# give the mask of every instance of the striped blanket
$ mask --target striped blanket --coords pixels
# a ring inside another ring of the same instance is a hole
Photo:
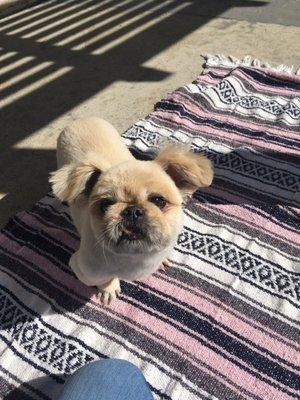
[[[86,363],[108,357],[128,359],[141,368],[156,398],[169,400],[224,399],[284,400],[300,398],[299,306],[300,294],[299,250],[300,194],[299,161],[300,77],[295,74],[213,56],[208,59],[203,73],[192,83],[180,88],[155,105],[155,110],[124,133],[124,140],[140,158],[149,158],[165,136],[179,142],[189,142],[195,151],[204,151],[214,163],[215,177],[212,187],[199,191],[186,203],[184,228],[171,255],[171,265],[166,272],[158,272],[148,279],[134,283],[122,282],[122,296],[109,308],[99,306],[95,288],[88,288],[76,279],[68,266],[70,256],[78,246],[78,237],[65,204],[61,204],[49,194],[30,211],[20,213],[10,220],[0,235],[0,396],[6,399],[55,399],[68,375]]]

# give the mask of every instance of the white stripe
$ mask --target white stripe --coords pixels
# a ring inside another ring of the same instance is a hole
[[[291,118],[287,112],[283,112],[277,116],[274,112],[267,111],[258,105],[256,108],[252,107],[249,109],[244,106],[240,105],[241,100],[245,100],[252,97],[269,104],[273,101],[277,103],[280,106],[286,106],[293,103],[293,99],[289,97],[285,98],[281,96],[268,96],[255,92],[251,92],[245,88],[242,82],[237,77],[230,76],[215,85],[207,85],[202,93],[205,98],[216,108],[229,113],[234,113],[258,118],[266,121],[270,121],[274,122],[281,121],[287,125],[294,126],[299,124],[299,120]],[[234,89],[237,94],[237,98],[240,101],[234,102],[228,102],[224,100],[224,97],[221,93],[225,90],[220,89],[220,85],[225,83],[228,82]]]

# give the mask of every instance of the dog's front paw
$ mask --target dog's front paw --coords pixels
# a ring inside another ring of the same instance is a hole
[[[98,297],[100,300],[102,305],[106,306],[111,304],[111,302],[117,298],[121,292],[120,283],[120,282],[118,278],[114,278],[105,284],[97,286],[98,290]]]
[[[167,268],[171,266],[170,264],[170,260],[168,259],[169,258],[165,259],[159,267],[158,270],[161,271],[165,272]]]

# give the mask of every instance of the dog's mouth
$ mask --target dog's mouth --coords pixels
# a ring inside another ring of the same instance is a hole
[[[155,251],[159,251],[168,245],[168,242],[165,237],[163,237],[160,231],[156,230],[152,227],[145,223],[141,224],[132,224],[126,223],[120,223],[111,231],[115,234],[112,236],[108,236],[106,242],[106,246],[112,251],[116,253],[134,254],[143,253],[147,253]]]
[[[138,241],[142,240],[146,238],[146,234],[144,230],[136,226],[123,226],[120,230],[120,234],[119,238],[118,243],[119,244],[123,242],[131,242]]]

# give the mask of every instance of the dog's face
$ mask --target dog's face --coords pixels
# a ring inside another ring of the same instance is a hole
[[[210,163],[205,157],[189,152],[182,148],[170,146],[159,154],[155,161],[140,161],[133,159],[112,167],[96,155],[88,155],[86,160],[76,165],[65,166],[53,174],[51,180],[54,193],[59,198],[68,202],[79,201],[89,210],[91,227],[95,240],[99,247],[104,247],[116,253],[149,253],[159,251],[174,243],[182,226],[182,203],[186,195],[192,193],[198,186],[208,186],[212,180],[212,171]]]
[[[147,253],[161,250],[171,244],[177,236],[182,224],[182,197],[178,189],[172,180],[162,169],[159,165],[152,162],[132,160],[116,166],[103,173],[95,185],[89,197],[88,205],[92,216],[91,225],[95,236],[101,241],[112,251],[123,253]]]

